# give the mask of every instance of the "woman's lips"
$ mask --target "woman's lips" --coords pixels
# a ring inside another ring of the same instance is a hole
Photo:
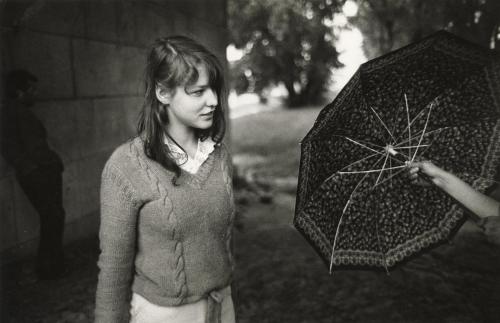
[[[209,117],[213,116],[214,112],[213,111],[206,113],[200,115],[205,117]]]

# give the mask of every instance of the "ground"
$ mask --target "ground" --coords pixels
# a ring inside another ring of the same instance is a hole
[[[245,188],[239,188],[236,193],[238,204],[238,218],[235,234],[235,250],[237,263],[233,291],[239,323],[326,322],[386,323],[390,322],[461,323],[500,322],[500,247],[489,243],[480,229],[472,223],[467,223],[453,240],[397,268],[389,273],[369,271],[337,271],[330,276],[326,267],[311,247],[292,226],[295,202],[294,187],[298,170],[300,140],[309,129],[318,113],[318,108],[267,111],[232,120],[232,147],[235,160],[241,174],[251,173],[254,179],[264,183],[272,200],[262,198]],[[97,238],[84,240],[67,247],[71,273],[59,281],[37,282],[31,269],[33,265],[29,259],[3,268],[2,283],[3,322],[21,322],[76,323],[91,322],[97,273],[96,261],[98,253]]]

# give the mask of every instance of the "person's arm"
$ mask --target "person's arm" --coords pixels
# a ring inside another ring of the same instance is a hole
[[[120,171],[108,162],[102,174],[101,193],[101,221],[99,235],[101,252],[98,262],[99,272],[96,296],[95,323],[117,323],[128,322],[129,303],[135,255],[136,227],[137,217],[139,210],[138,196],[130,182]]]
[[[421,172],[429,177],[430,180],[437,186],[467,208],[470,211],[479,217],[482,218],[493,216],[498,216],[500,203],[492,198],[477,191],[469,185],[451,173],[440,168],[428,161],[422,162],[415,162],[409,165],[410,169],[410,177],[414,183],[422,183],[422,179],[419,176],[419,172]]]

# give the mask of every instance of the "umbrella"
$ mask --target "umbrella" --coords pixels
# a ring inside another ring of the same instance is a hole
[[[332,271],[333,267],[389,268],[415,254],[448,239],[464,221],[464,210],[455,202],[434,186],[424,187],[412,185],[405,175],[406,162],[418,159],[427,159],[454,173],[480,191],[487,189],[495,176],[500,154],[500,63],[497,55],[442,30],[422,40],[363,64],[333,101],[320,112],[312,128],[302,141],[299,179],[294,220],[294,225],[310,242]]]

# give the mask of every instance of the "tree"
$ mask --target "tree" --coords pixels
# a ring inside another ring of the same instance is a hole
[[[342,66],[338,60],[338,53],[334,45],[335,37],[332,26],[334,14],[340,12],[345,0],[228,0],[229,26],[231,41],[236,47],[243,50],[245,54],[242,59],[232,66],[232,78],[237,81],[240,90],[250,89],[260,94],[265,88],[271,85],[283,84],[288,92],[288,105],[295,106],[312,103],[318,103],[322,101],[322,95],[328,86],[331,75],[331,69]]]
[[[458,35],[484,46],[500,50],[500,0],[442,0],[438,1],[418,0],[356,0],[358,7],[358,14],[350,19],[351,23],[360,29],[365,38],[364,43],[365,54],[370,59],[415,41],[437,30],[446,29]]]

